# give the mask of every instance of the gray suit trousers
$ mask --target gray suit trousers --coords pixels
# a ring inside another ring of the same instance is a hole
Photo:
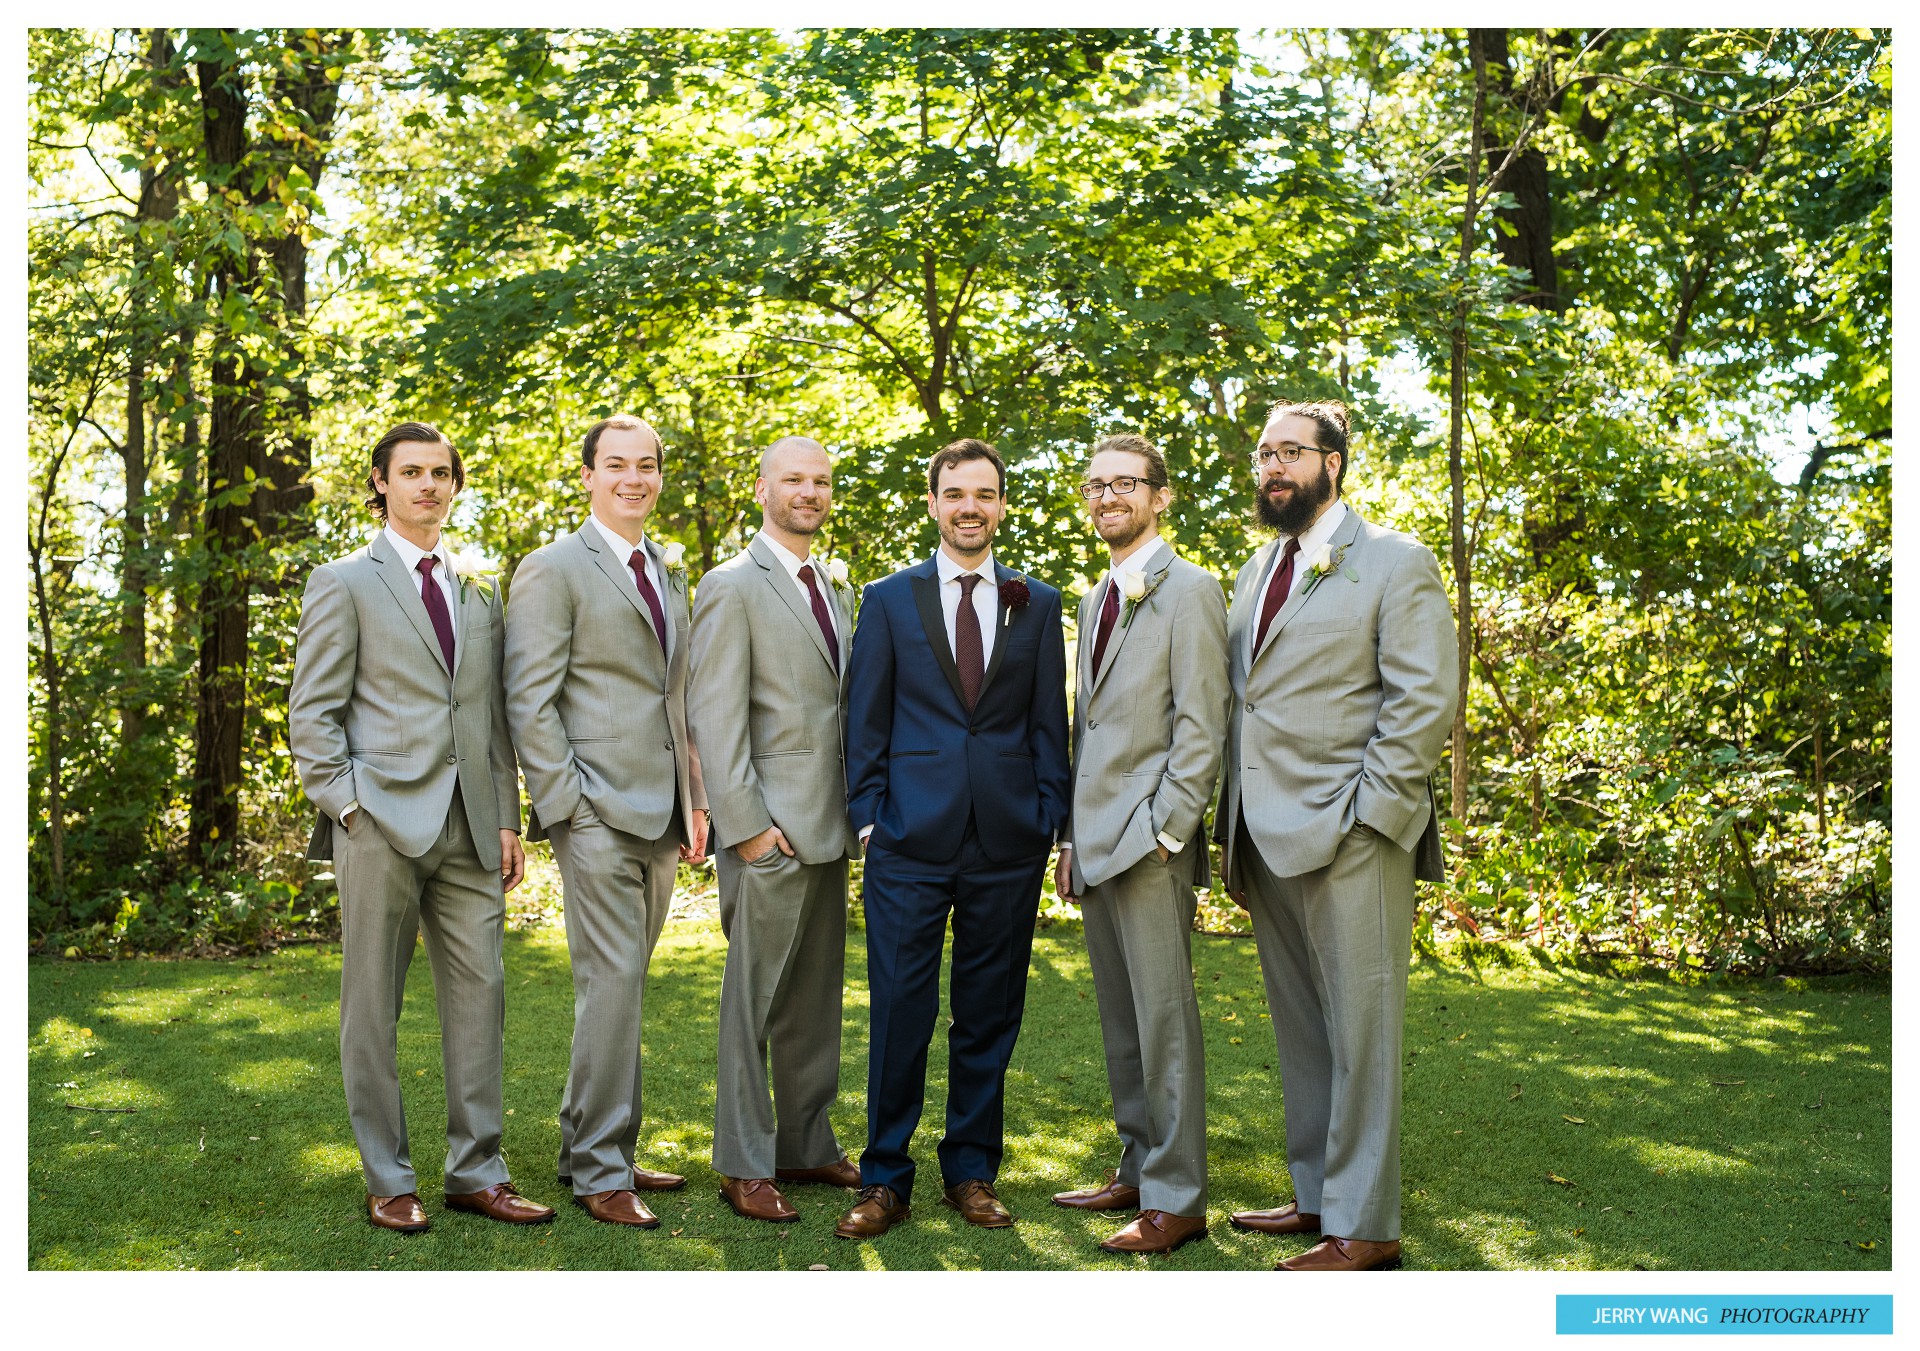
[[[1399,1239],[1401,1218],[1400,1129],[1403,1025],[1414,910],[1413,855],[1388,838],[1358,827],[1341,837],[1330,865],[1287,879],[1275,876],[1242,828],[1235,859],[1240,860],[1281,1067],[1289,1167],[1299,1210],[1320,1214],[1325,1235],[1380,1241]]]
[[[399,1084],[397,1029],[407,974],[419,932],[424,925],[440,1026],[447,1113],[446,1192],[470,1194],[509,1179],[501,1153],[504,1002],[503,940],[505,908],[499,873],[480,864],[460,793],[455,791],[440,835],[423,855],[410,858],[396,850],[363,808],[353,814],[351,830],[334,830],[334,860],[342,913],[341,1056],[346,1099],[369,1193],[387,1197],[417,1190]]]
[[[647,841],[590,817],[578,825],[562,822],[547,827],[563,881],[567,939],[575,993],[573,1034],[569,1070],[559,1116],[561,1132],[558,1175],[578,1196],[630,1188],[642,1107],[641,1047],[643,998],[650,955],[665,924],[678,868],[678,816],[659,840]]]
[[[1206,1215],[1206,1155],[1204,1047],[1190,960],[1190,933],[1195,911],[1192,862],[1183,852],[1162,863],[1154,852],[1105,883],[1089,886],[1079,901],[1098,1003],[1114,1117],[1123,1147],[1117,1180],[1141,1188],[1141,1207],[1189,1217]],[[1189,848],[1205,847],[1198,839]]]
[[[771,1178],[777,1169],[824,1168],[844,1158],[828,1117],[839,1088],[848,863],[842,858],[809,866],[775,847],[751,863],[742,862],[730,848],[716,852],[722,928],[729,942],[720,1003],[713,1168],[725,1177]]]

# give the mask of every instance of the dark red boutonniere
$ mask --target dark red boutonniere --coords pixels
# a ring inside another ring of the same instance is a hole
[[[1013,613],[1028,606],[1031,599],[1030,591],[1025,581],[1019,578],[1012,578],[1000,584],[998,591],[1000,603],[1003,611],[1003,627],[1010,624]]]

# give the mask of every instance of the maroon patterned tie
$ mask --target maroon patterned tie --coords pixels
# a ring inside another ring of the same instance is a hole
[[[654,631],[664,653],[666,649],[666,631],[664,614],[658,594],[650,578],[646,564],[645,551],[636,547],[630,556],[629,566],[635,576],[637,587],[651,614],[654,624]]]
[[[977,702],[984,676],[983,644],[979,618],[971,598],[980,576],[976,573],[959,577],[962,590],[961,600],[956,617],[956,663],[966,706],[971,713]]]
[[[422,558],[416,566],[422,580],[422,598],[433,626],[449,672],[454,670],[455,641],[453,627],[445,598],[433,575],[438,559],[433,554]]]
[[[1275,570],[1264,597],[1254,648],[1255,655],[1259,653],[1271,621],[1285,602],[1290,591],[1294,568],[1294,559],[1300,548],[1298,537],[1290,537],[1285,547],[1282,562]]]
[[[1110,571],[1106,595],[1103,601],[1097,626],[1093,658],[1093,676],[1098,677],[1108,641],[1119,613],[1120,603],[1116,575]]]
[[[840,669],[836,638],[824,599],[816,584],[814,570],[810,562],[799,567],[798,575],[805,582],[810,598],[811,608],[824,638],[836,675]]]

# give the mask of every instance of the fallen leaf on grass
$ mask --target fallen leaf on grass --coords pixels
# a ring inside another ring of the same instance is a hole
[[[1508,1101],[1518,1100],[1522,1095],[1522,1088],[1520,1084],[1516,1083],[1512,1085],[1513,1091],[1510,1095]]]
[[[1742,1086],[1747,1082],[1744,1080],[1720,1081],[1708,1080],[1709,1085],[1717,1087]]]
[[[1563,1120],[1572,1124],[1582,1125],[1586,1124],[1584,1119],[1566,1114],[1562,1114]]]
[[[1546,1178],[1550,1183],[1570,1188],[1573,1188],[1576,1184],[1570,1180],[1548,1171]]]
[[[1856,1243],[1856,1247],[1863,1251],[1871,1251],[1877,1247],[1877,1241],[1870,1240]]]

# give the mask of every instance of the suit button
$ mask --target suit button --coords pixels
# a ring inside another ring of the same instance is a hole
[[[451,706],[453,710],[458,710],[461,706],[458,701],[454,701]]]
[[[1245,711],[1250,712],[1254,711],[1254,705],[1250,702],[1245,704]]]
[[[664,749],[671,751],[673,748],[673,744],[670,740],[664,743]]]
[[[1099,725],[1097,721],[1090,721],[1088,725],[1090,730],[1092,729],[1096,729]]]
[[[450,753],[446,758],[446,762],[449,764],[453,764],[457,763],[458,757],[455,755]]]

